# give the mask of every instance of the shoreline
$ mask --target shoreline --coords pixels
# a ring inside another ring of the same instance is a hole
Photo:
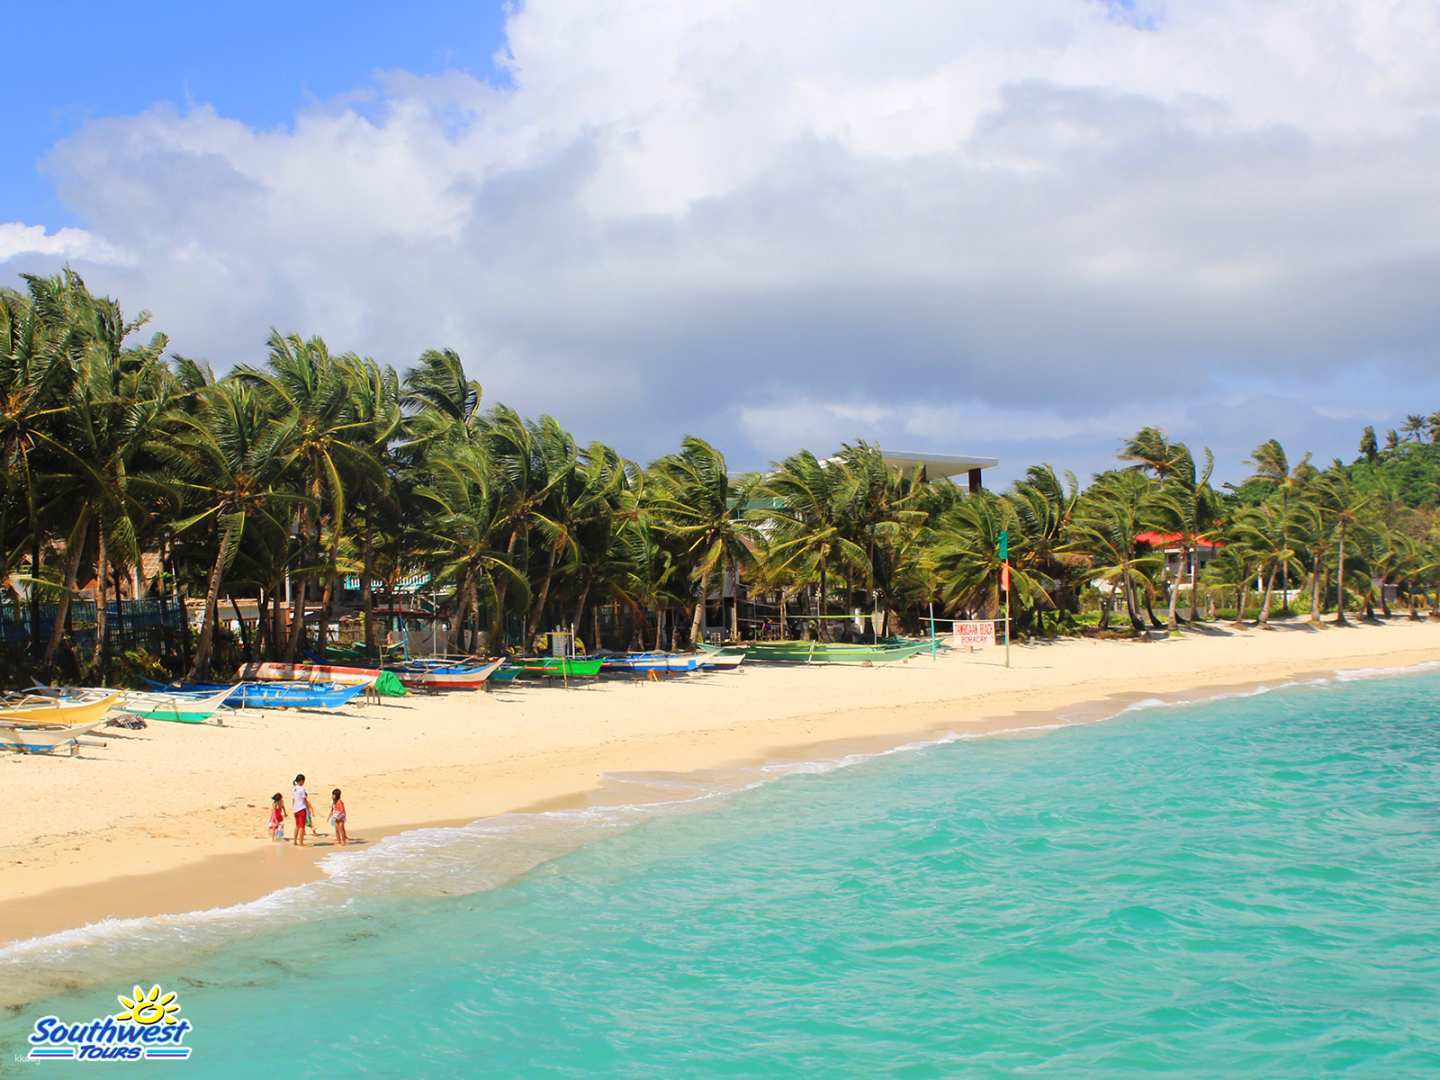
[[[1411,668],[1440,658],[1440,625],[1406,621],[1331,633],[1289,625],[1276,632],[1234,631],[1219,638],[1203,632],[1152,643],[1073,641],[1020,647],[1015,668],[1006,673],[993,654],[954,654],[937,661],[917,657],[911,679],[898,669],[763,669],[706,677],[706,696],[771,697],[768,709],[742,722],[664,723],[665,708],[700,686],[678,682],[653,688],[640,683],[586,687],[580,695],[612,694],[615,718],[641,721],[567,745],[530,745],[527,752],[491,755],[490,760],[438,762],[346,778],[347,802],[359,791],[368,808],[381,792],[430,791],[439,797],[414,801],[417,809],[450,811],[391,816],[354,832],[358,852],[386,837],[427,828],[452,828],[501,815],[572,809],[603,800],[623,773],[686,775],[881,752],[948,734],[975,737],[1090,722],[1117,716],[1139,701],[1221,697],[1271,684],[1319,678],[1357,667]],[[78,845],[74,834],[32,840],[29,873],[17,873],[27,860],[11,858],[0,896],[0,948],[108,919],[140,918],[230,907],[328,877],[319,860],[349,855],[328,842],[301,850],[265,841],[258,817],[264,807],[231,799],[209,813],[224,819],[256,814],[253,829],[182,836],[182,843],[122,823]],[[538,687],[521,691],[520,712],[546,716],[563,710],[579,723],[596,714],[600,703],[578,702],[575,691]],[[766,693],[786,678],[837,690],[833,703],[801,694],[805,712]],[[908,699],[886,704],[862,703],[853,686],[877,690],[910,691]],[[418,701],[434,713],[496,703],[453,698]],[[1181,650],[1219,662],[1201,668],[1169,663]],[[168,741],[201,733],[158,723]],[[63,766],[82,764],[84,759],[16,759]],[[281,733],[294,718],[270,714]],[[69,849],[81,858],[46,860]],[[139,854],[150,850],[151,868]],[[0,847],[5,856],[23,848]]]

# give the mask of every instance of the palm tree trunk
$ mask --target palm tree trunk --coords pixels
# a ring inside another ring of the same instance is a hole
[[[1246,597],[1249,588],[1248,567],[1246,567],[1236,590],[1236,612],[1232,625],[1241,628],[1245,627],[1245,619]]]
[[[39,583],[41,575],[41,553],[40,524],[32,519],[31,524],[32,533],[31,566],[32,582],[30,588],[30,648],[32,659],[38,659],[42,656],[39,631],[40,606]]]
[[[82,506],[79,517],[67,540],[64,585],[55,613],[50,636],[42,661],[42,668],[49,674],[64,633],[71,605],[71,600],[76,590],[79,563],[88,537],[90,514],[88,506]]]
[[[293,604],[290,613],[291,622],[286,651],[286,660],[292,663],[296,660],[304,643],[304,625],[308,579],[301,575],[294,582],[292,588]]]
[[[495,610],[492,617],[492,644],[498,645],[504,635],[505,603],[508,591],[509,578],[502,574],[495,586]],[[520,538],[521,530],[517,527],[511,531],[506,548],[506,556],[507,562],[513,559],[514,552]],[[522,642],[522,654],[528,650],[529,639]]]
[[[227,597],[236,621],[246,662],[254,662],[254,655],[252,638],[243,615],[233,594],[227,592]]]
[[[1175,576],[1173,580],[1169,582],[1169,599],[1166,623],[1167,629],[1174,631],[1178,629],[1178,621],[1177,610],[1179,595],[1179,587],[1180,581],[1183,576],[1183,565]],[[1182,548],[1182,559],[1186,558],[1186,549]]]
[[[656,613],[656,623],[655,650],[658,651],[662,648],[665,608],[662,606],[657,608]],[[692,628],[692,642],[695,640],[693,636],[694,632]]]
[[[286,612],[282,608],[282,597],[284,593],[282,581],[278,580],[272,584],[271,592],[272,596],[271,625],[269,658],[273,660],[279,660],[284,656],[285,640],[285,627],[284,620]]]
[[[1199,613],[1198,588],[1198,544],[1191,544],[1186,547],[1190,579],[1190,591],[1189,620],[1192,624],[1197,622]]]
[[[584,624],[584,615],[590,589],[590,581],[587,579],[581,591],[574,615],[570,624],[575,627],[577,634]],[[592,641],[590,651],[592,652],[598,649],[598,641]]]
[[[1131,579],[1128,564],[1125,564],[1122,582],[1127,615],[1134,631],[1138,632],[1145,630],[1145,625],[1139,614],[1139,607],[1135,593],[1134,583]]]
[[[787,616],[787,607],[784,587],[781,587],[779,594],[778,608],[779,624],[779,635],[781,640],[785,640],[786,636]]]
[[[1114,598],[1114,588],[1101,595],[1101,611],[1098,629],[1102,631],[1108,630],[1110,622]]]
[[[730,623],[730,640],[739,641],[739,630],[738,623],[739,619],[740,589],[738,562],[732,557],[729,561],[729,573],[731,580],[733,593]]]
[[[817,639],[822,642],[829,642],[827,621],[825,617],[826,613],[826,597],[828,581],[826,561],[821,560],[819,567],[820,574],[819,585],[819,592],[817,596],[817,612],[818,618]]]
[[[592,634],[593,650],[598,652],[601,647],[600,635],[601,637],[599,604],[596,604],[591,607],[592,627]]]
[[[1276,569],[1272,564],[1266,579],[1264,594],[1256,625],[1260,627],[1267,627],[1269,618]]]
[[[553,578],[555,565],[557,557],[557,549],[552,545],[548,556],[546,572],[536,600],[526,625],[526,641],[534,638],[540,627]]]
[[[1336,625],[1346,625],[1345,600],[1345,525],[1342,520],[1339,531],[1338,539],[1337,562],[1338,567],[1336,596],[1337,600],[1337,612],[1335,621]]]
[[[707,572],[700,578],[699,593],[690,630],[690,637],[692,645],[702,640],[701,636],[705,627],[707,598],[711,572]]]
[[[361,597],[365,647],[368,655],[378,655],[378,647],[375,638],[373,594],[371,581],[373,553],[368,516],[363,528],[361,582]]]
[[[106,607],[107,596],[106,579],[107,545],[103,518],[97,516],[97,542],[94,645],[92,657],[92,667],[99,671],[103,664],[107,626]]]
[[[327,572],[321,598],[321,618],[317,636],[317,648],[322,656],[328,643],[329,628],[333,617],[333,610],[336,576],[333,572]]]
[[[270,614],[273,595],[267,588],[261,587],[257,600],[256,641],[256,650],[260,660],[266,658],[272,651],[272,626]]]
[[[469,597],[474,584],[474,570],[467,565],[455,590],[453,616],[447,635],[447,651],[454,653],[464,652],[463,628],[465,623],[465,616],[469,609]]]
[[[230,540],[230,529],[221,529],[218,550],[210,573],[200,635],[193,663],[187,676],[191,680],[202,680],[208,675],[212,652],[218,600],[222,582],[224,565],[228,555]]]
[[[479,642],[481,631],[479,623],[479,610],[478,589],[473,586],[470,591],[471,633],[469,645],[466,651],[466,655],[476,655],[479,650]]]
[[[1316,624],[1321,623],[1321,583],[1322,579],[1321,568],[1321,557],[1318,547],[1313,554],[1312,561],[1311,602],[1311,610],[1309,621]]]

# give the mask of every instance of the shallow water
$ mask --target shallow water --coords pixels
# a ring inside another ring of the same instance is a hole
[[[114,995],[139,981],[176,990],[195,1029],[185,1075],[551,1076],[838,1075],[1100,1075],[1429,1076],[1440,1069],[1440,674],[1338,681],[1195,705],[1136,709],[1115,720],[1029,737],[958,740],[854,763],[783,767],[716,798],[707,778],[635,778],[638,787],[673,786],[663,808],[598,808],[409,834],[347,863],[338,879],[224,913],[113,926],[0,952],[0,977],[113,977],[114,984],[50,997],[0,1021],[0,1073],[20,1054],[33,1018],[50,1011],[75,1021],[116,1011]],[[85,1066],[92,1073],[142,1075],[144,1066]]]

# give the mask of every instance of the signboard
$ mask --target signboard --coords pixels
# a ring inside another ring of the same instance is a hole
[[[952,647],[971,649],[993,647],[996,643],[995,621],[990,620],[955,621],[952,630]]]
[[[998,540],[998,555],[1000,560],[1004,561],[1008,560],[1008,530],[1000,530]]]

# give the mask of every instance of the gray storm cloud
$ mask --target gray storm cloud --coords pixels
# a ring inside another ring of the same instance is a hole
[[[134,308],[149,307],[181,351],[225,364],[257,358],[271,324],[402,365],[433,344],[457,348],[491,399],[558,415],[577,431],[645,459],[696,430],[751,466],[795,447],[863,437],[918,449],[960,448],[1088,470],[1103,466],[1121,435],[1148,421],[1215,449],[1227,477],[1257,441],[1276,433],[1326,455],[1352,452],[1359,425],[1440,406],[1434,297],[1440,277],[1438,18],[1433,3],[1228,2],[1115,5],[1058,0],[910,0],[874,10],[820,3],[661,5],[530,0],[508,20],[505,88],[458,73],[379,72],[371,98],[305,108],[285,129],[254,130],[205,106],[94,120],[54,148],[46,164],[61,197],[86,227],[49,232],[25,221],[0,226],[0,258],[10,270],[50,268],[65,259]]]

